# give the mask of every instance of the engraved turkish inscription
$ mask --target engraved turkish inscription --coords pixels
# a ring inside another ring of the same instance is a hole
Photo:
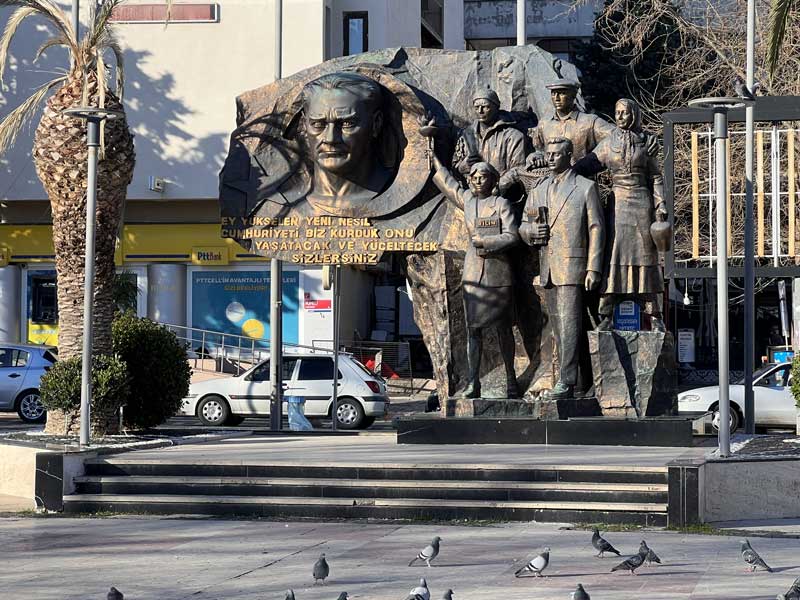
[[[248,242],[258,254],[287,256],[292,262],[302,264],[376,264],[384,252],[434,252],[438,250],[438,243],[433,241],[422,241],[415,239],[415,228],[378,228],[367,218],[357,218],[326,216],[304,217],[293,216],[280,218],[255,216],[251,217],[222,217],[222,236]]]

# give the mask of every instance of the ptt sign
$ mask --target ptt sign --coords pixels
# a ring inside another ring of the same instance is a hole
[[[227,265],[229,262],[228,247],[194,247],[192,250],[192,263],[198,265]]]

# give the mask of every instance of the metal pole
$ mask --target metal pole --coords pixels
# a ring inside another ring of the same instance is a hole
[[[282,327],[282,261],[272,258],[270,265],[270,378],[272,391],[270,413],[270,430],[275,431],[281,431],[282,425]],[[275,0],[275,80],[280,79],[282,74],[282,0]]]
[[[726,197],[727,191],[727,183],[726,146],[728,134],[727,127],[727,108],[721,107],[714,110],[714,132],[716,161],[717,201],[716,223],[717,227],[717,298],[719,393],[719,453],[722,458],[730,455],[730,431],[729,362],[728,299],[727,215]]]
[[[275,431],[280,431],[282,427],[282,327],[282,262],[272,258],[270,268],[270,379],[272,392],[270,404],[270,430]]]
[[[340,326],[340,288],[341,276],[340,278],[341,266],[335,265],[334,290],[334,301],[333,314],[334,322],[333,326],[334,330],[334,341],[333,339],[334,350],[333,363],[334,361],[333,376],[333,384],[332,407],[331,413],[332,417],[332,430],[337,431],[338,395],[338,366],[339,362]]]
[[[745,240],[744,255],[744,343],[745,350],[744,361],[744,394],[745,434],[755,434],[753,379],[755,359],[755,350],[754,331],[755,327],[754,290],[754,187],[753,179],[754,169],[754,105],[748,104],[745,109],[746,122],[745,143],[745,174],[746,186],[744,236]],[[755,16],[755,0],[748,0],[747,9],[746,87],[752,96],[754,92]]]
[[[517,0],[517,46],[525,46],[527,41],[526,30],[526,0]]]
[[[72,5],[71,20],[73,28],[75,32],[76,39],[80,39],[79,32],[80,25],[79,24],[79,0],[72,0]]]
[[[90,437],[90,405],[92,394],[91,370],[92,362],[93,305],[95,254],[95,240],[97,155],[99,144],[99,128],[100,118],[88,118],[87,125],[88,167],[86,216],[86,231],[83,332],[81,389],[80,424],[80,447],[88,445]]]

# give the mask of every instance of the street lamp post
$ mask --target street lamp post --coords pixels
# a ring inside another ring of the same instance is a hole
[[[124,113],[120,111],[94,107],[74,107],[64,111],[65,115],[85,120],[87,125],[88,167],[86,217],[85,267],[83,319],[82,371],[81,380],[80,429],[80,446],[83,447],[89,444],[90,423],[91,381],[94,288],[95,246],[95,235],[97,188],[97,172],[98,148],[100,144],[100,124],[105,120],[111,120],[123,117]]]
[[[690,106],[713,110],[714,118],[715,163],[716,179],[717,297],[719,396],[719,455],[727,458],[730,454],[730,417],[729,372],[728,284],[727,225],[727,177],[726,148],[728,137],[728,110],[735,108],[740,108],[750,102],[741,98],[729,98],[720,97],[697,99],[689,102]]]
[[[753,372],[755,360],[754,334],[755,322],[754,291],[754,187],[753,183],[754,165],[754,105],[751,103],[746,106],[745,160],[745,182],[744,265],[744,338],[745,349],[744,358],[744,397],[745,431],[748,435],[755,433],[753,380]],[[749,95],[754,97],[755,91],[754,65],[755,61],[755,0],[748,0],[747,7],[746,87]]]

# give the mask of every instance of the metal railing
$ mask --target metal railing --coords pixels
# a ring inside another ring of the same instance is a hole
[[[186,344],[188,356],[194,370],[238,375],[269,357],[270,341],[265,338],[258,338],[202,329],[193,327],[162,323],[165,328],[174,333],[178,340]],[[316,352],[330,352],[329,349],[290,343],[283,343],[284,352],[296,350],[308,350]]]

